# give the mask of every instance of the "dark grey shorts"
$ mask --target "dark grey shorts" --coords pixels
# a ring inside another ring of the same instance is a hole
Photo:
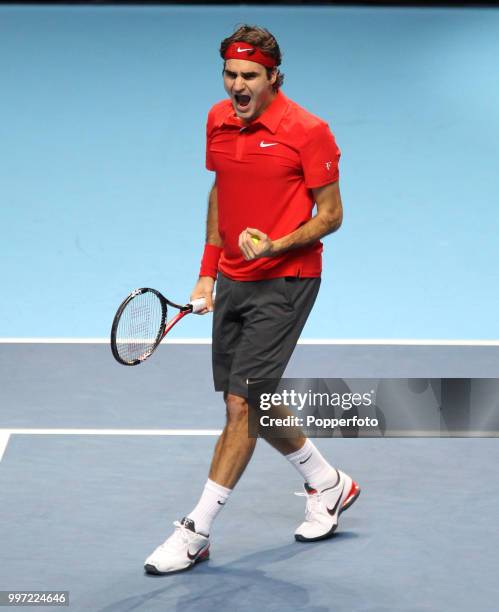
[[[291,356],[317,296],[321,282],[320,278],[306,278],[286,277],[256,281],[233,281],[219,273],[217,281],[216,301],[214,310],[212,356],[215,389],[248,398],[247,379],[280,378]]]

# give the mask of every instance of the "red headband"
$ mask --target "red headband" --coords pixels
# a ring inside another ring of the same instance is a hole
[[[226,50],[224,57],[225,60],[230,59],[242,59],[258,63],[268,68],[272,68],[276,66],[276,61],[270,56],[264,53],[258,48],[253,46],[253,45],[242,42],[233,42]]]

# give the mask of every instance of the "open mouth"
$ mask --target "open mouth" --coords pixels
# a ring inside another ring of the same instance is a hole
[[[235,100],[237,105],[239,109],[244,110],[248,107],[251,100],[251,97],[248,95],[240,95],[236,94],[235,96]]]

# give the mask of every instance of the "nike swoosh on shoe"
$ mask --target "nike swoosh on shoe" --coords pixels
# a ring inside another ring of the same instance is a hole
[[[331,509],[326,505],[327,512],[332,516],[335,514],[338,508],[344,490],[344,486],[343,486],[340,494],[336,503],[332,509]]]
[[[193,561],[196,560],[205,547],[206,546],[202,546],[195,554],[191,555],[189,551],[187,551],[187,555],[189,559]]]

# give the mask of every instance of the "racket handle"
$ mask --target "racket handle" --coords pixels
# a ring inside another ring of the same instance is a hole
[[[192,305],[192,312],[194,313],[198,313],[206,308],[206,299],[204,298],[198,298],[193,300],[189,303]]]

